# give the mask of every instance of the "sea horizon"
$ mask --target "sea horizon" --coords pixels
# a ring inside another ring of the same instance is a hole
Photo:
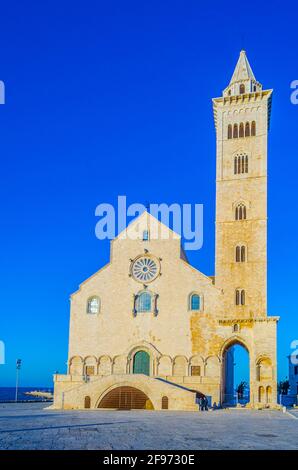
[[[19,387],[18,390],[18,401],[41,401],[41,399],[42,398],[29,395],[26,395],[26,392],[38,391],[47,392],[53,392],[53,387],[35,386],[30,387],[26,386],[28,387]],[[15,392],[16,388],[14,387],[5,387],[1,386],[0,389],[0,402],[6,401],[14,401],[15,399]]]

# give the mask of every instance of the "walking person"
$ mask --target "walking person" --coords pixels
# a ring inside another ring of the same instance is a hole
[[[198,406],[198,408],[201,412],[201,399],[199,395],[200,394],[196,394],[196,403]]]
[[[203,411],[203,399],[201,396],[199,399],[199,407],[200,411]]]

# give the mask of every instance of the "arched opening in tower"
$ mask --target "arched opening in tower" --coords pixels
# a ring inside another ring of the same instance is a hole
[[[223,356],[223,371],[222,404],[230,406],[244,405],[250,401],[250,391],[249,387],[250,381],[249,353],[245,346],[237,342],[228,346],[225,350]]]

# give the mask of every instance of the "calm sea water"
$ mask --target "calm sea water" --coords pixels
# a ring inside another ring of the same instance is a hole
[[[18,392],[18,400],[35,401],[40,401],[40,397],[34,397],[29,395],[25,395],[25,392],[36,391],[40,391],[53,392],[53,389],[49,388],[41,387],[19,387]],[[0,387],[0,401],[6,401],[15,400],[15,388],[13,387]]]

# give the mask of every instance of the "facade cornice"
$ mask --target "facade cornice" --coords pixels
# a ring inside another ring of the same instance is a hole
[[[265,97],[268,101],[268,128],[269,130],[271,111],[272,101],[272,97],[273,89],[268,89],[270,90],[265,90],[249,93],[238,95],[221,97],[213,98],[212,100],[213,104],[213,108],[215,127],[217,130],[217,111],[218,107],[223,108],[227,106],[231,107],[232,106],[237,106],[245,104],[257,103],[262,101]]]
[[[228,318],[218,319],[218,323],[221,324],[226,325],[230,325],[238,323],[241,324],[248,324],[262,322],[278,322],[280,318],[279,316],[271,316],[267,317],[263,317],[245,318]]]

